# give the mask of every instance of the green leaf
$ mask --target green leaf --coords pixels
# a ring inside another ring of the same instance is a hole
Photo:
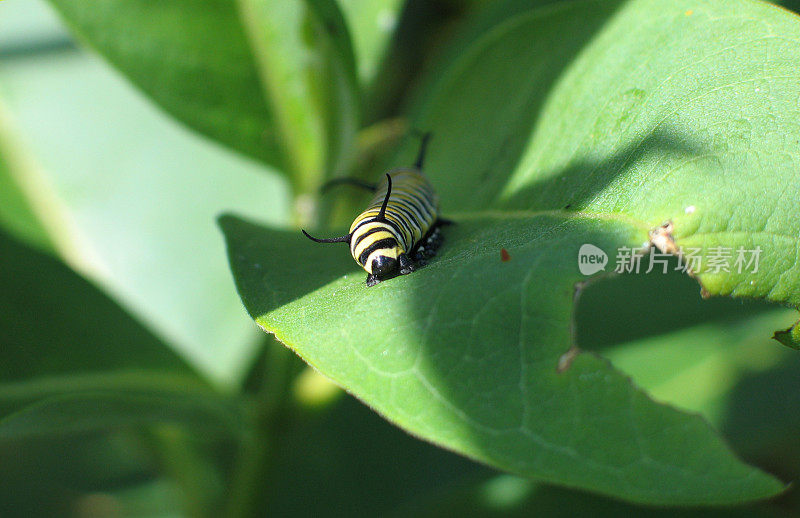
[[[303,514],[309,516],[412,516],[398,511],[415,507],[419,501],[432,494],[438,494],[464,482],[491,476],[494,472],[477,464],[413,438],[381,419],[365,407],[349,397],[342,397],[336,404],[289,426],[281,435],[281,447],[276,452],[260,494],[266,514],[273,516],[289,516],[297,514],[299,500],[303,502]],[[314,498],[303,501],[310,488],[314,488]],[[386,458],[393,458],[394,462],[386,462]]]
[[[433,178],[441,170],[440,192],[445,209],[462,211],[495,208],[506,210],[573,210],[629,216],[652,228],[671,223],[653,243],[664,252],[700,250],[702,265],[692,269],[707,294],[752,297],[799,305],[800,264],[796,263],[798,183],[794,181],[800,143],[796,101],[799,54],[792,39],[799,31],[797,17],[767,4],[747,3],[735,17],[718,20],[713,6],[706,3],[654,7],[646,1],[634,1],[619,10],[617,2],[585,3],[586,10],[570,20],[578,4],[561,5],[516,16],[495,28],[457,60],[418,110],[419,126],[437,129],[443,149],[471,149],[471,153],[433,153],[429,166]],[[592,39],[589,44],[577,38],[562,43],[559,31],[574,18],[583,20],[581,36]],[[737,252],[760,250],[761,269],[755,264],[736,269]],[[524,37],[544,16],[552,22],[530,46]],[[719,249],[731,255],[724,270],[716,272],[709,262]],[[527,45],[528,51],[515,54],[512,62],[507,54],[514,45]],[[511,85],[499,96],[490,92],[497,84]],[[540,47],[557,49],[543,56],[533,50]],[[474,127],[495,127],[489,134],[473,131]],[[662,14],[659,23],[650,15],[651,8]],[[708,35],[684,40],[685,33]],[[458,182],[448,178],[457,170]],[[768,206],[755,199],[770,199]],[[465,115],[465,105],[475,106]]]
[[[314,499],[303,503],[305,512],[310,515],[349,516],[364,514],[372,516],[428,516],[501,517],[538,515],[551,516],[679,516],[706,516],[715,511],[705,508],[655,510],[648,506],[636,506],[574,490],[551,487],[541,483],[496,472],[410,437],[384,421],[349,397],[340,397],[336,404],[292,424],[283,431],[282,448],[276,452],[270,471],[264,479],[263,506],[270,515],[291,515],[309,487],[316,488]],[[772,516],[768,502],[758,506],[716,509],[715,516]],[[725,344],[715,344],[722,356]],[[376,476],[364,479],[365,469]],[[795,422],[796,412],[786,417]],[[785,356],[790,352],[773,347]],[[783,405],[773,405],[775,411],[783,409]],[[766,386],[763,393],[767,398],[770,392]],[[387,456],[396,461],[385,463]]]
[[[0,103],[0,225],[18,238],[43,250],[53,251],[53,246],[47,231],[32,202],[32,198],[26,195],[25,188],[30,191],[35,190],[35,186],[25,183],[22,175],[13,174],[25,168],[23,164],[24,158],[20,155],[18,146],[13,145],[13,138],[9,131],[6,113],[4,107]]]
[[[800,48],[795,44],[800,27],[797,18],[764,3],[636,0],[627,2],[578,1],[521,13],[492,28],[454,61],[417,110],[415,126],[435,132],[426,169],[440,192],[444,215],[458,223],[445,229],[446,243],[436,260],[418,272],[368,288],[344,247],[315,245],[296,233],[271,230],[231,218],[221,220],[238,289],[251,316],[316,368],[408,432],[504,470],[637,502],[674,505],[737,503],[771,496],[781,491],[781,482],[739,461],[703,419],[654,402],[605,361],[591,354],[570,354],[574,289],[585,277],[578,272],[578,250],[591,243],[615,260],[620,246],[635,250],[648,243],[674,254],[681,246],[697,246],[708,261],[712,246],[763,248],[759,271],[695,272],[707,293],[757,297],[797,305],[800,267],[796,264],[800,187],[795,177],[800,150],[797,101],[800,90]],[[397,165],[411,163],[416,143],[409,142],[398,156]],[[511,260],[500,259],[503,247]]]
[[[289,167],[300,192],[307,192],[317,187],[322,174],[342,168],[347,151],[352,145],[358,121],[357,88],[354,59],[346,26],[334,0],[238,0],[243,22],[251,43],[266,97],[270,100],[289,160]]]
[[[174,2],[156,5],[136,0],[113,0],[90,6],[80,1],[56,0],[51,3],[70,26],[145,92],[171,114],[201,132],[247,154],[279,166],[283,159],[273,111],[263,97],[252,53],[233,2],[204,1],[200,2]]]
[[[500,475],[491,479],[455,487],[448,493],[423,500],[404,512],[423,518],[445,516],[457,516],[473,518],[523,518],[535,515],[557,518],[610,518],[622,516],[634,518],[779,518],[783,514],[767,504],[717,508],[666,509],[635,505],[579,491],[555,487],[508,475]]]
[[[0,232],[0,343],[4,344],[0,357],[0,448],[0,456],[15,474],[26,466],[41,475],[43,464],[61,473],[73,471],[70,484],[88,477],[86,466],[45,456],[46,460],[40,458],[41,449],[60,451],[78,437],[89,439],[106,433],[168,423],[230,440],[240,435],[244,420],[237,401],[218,394],[165,345],[101,292],[50,256],[17,243]],[[4,501],[19,490],[29,490],[24,477],[5,484]],[[109,471],[125,471],[126,463],[97,462]],[[56,494],[46,502],[64,500],[64,495]],[[15,451],[20,447],[30,454],[21,458]],[[125,450],[128,461],[135,447]],[[48,485],[40,476],[35,481]]]
[[[8,144],[22,160],[12,177],[27,188],[22,192],[47,230],[59,256],[113,298],[181,356],[213,380],[228,385],[236,383],[257,346],[257,337],[230,282],[230,273],[224,257],[224,245],[213,222],[221,210],[234,206],[245,213],[283,225],[289,221],[289,188],[282,177],[186,131],[158,111],[97,58],[71,49],[60,52],[22,55],[4,62],[0,70],[0,102],[8,115]],[[3,9],[23,4],[5,2]]]
[[[767,331],[791,319],[796,312],[759,300],[744,300],[725,297],[703,298],[694,279],[678,271],[670,271],[668,275],[656,270],[648,274],[630,274],[609,276],[592,283],[582,293],[576,308],[576,342],[583,349],[601,353],[655,399],[682,409],[701,413],[713,426],[718,427],[729,410],[731,393],[743,377],[770,369],[783,359],[797,356],[793,350],[774,346]],[[772,397],[773,393],[766,390],[761,394],[751,394],[753,398]],[[669,266],[674,268],[679,264],[676,258]]]
[[[358,75],[362,85],[369,84],[377,72],[389,44],[403,4],[402,0],[340,0],[339,4],[351,30]]]
[[[212,431],[236,434],[241,428],[240,417],[234,412],[235,407],[209,395],[190,395],[171,393],[139,393],[128,391],[116,393],[84,393],[48,398],[0,420],[0,442],[27,438],[114,430],[128,427],[169,423]]]
[[[314,174],[321,175],[326,164],[340,159],[338,153],[349,145],[355,129],[352,121],[357,120],[355,76],[348,36],[334,2],[325,0],[280,2],[243,0],[239,2],[210,0],[157,3],[139,0],[108,0],[91,6],[79,0],[51,0],[51,4],[74,30],[166,111],[192,128],[237,150],[284,171],[300,186]],[[328,147],[336,153],[327,156]]]
[[[797,322],[790,327],[784,330],[775,331],[773,338],[784,345],[793,349],[800,350],[800,329],[798,329],[798,324]]]
[[[617,220],[524,214],[517,217],[463,219],[447,232],[447,245],[436,262],[410,276],[365,288],[362,273],[340,276],[342,271],[354,272],[352,260],[325,247],[309,246],[301,235],[267,230],[229,217],[222,222],[229,244],[232,269],[247,309],[260,325],[297,351],[307,361],[394,422],[424,438],[503,469],[588,488],[637,501],[683,503],[740,501],[770,495],[782,487],[776,481],[737,462],[703,420],[655,404],[603,361],[591,355],[579,355],[567,372],[557,372],[558,360],[568,347],[573,284],[581,279],[573,261],[583,239],[599,245],[643,239],[644,232]],[[502,263],[499,249],[507,248],[512,260]]]
[[[658,401],[691,411],[699,412],[715,426],[721,425],[731,405],[729,400],[733,391],[743,378],[772,369],[783,360],[797,356],[793,351],[777,347],[770,347],[769,335],[763,331],[786,319],[788,310],[774,310],[763,315],[744,317],[737,321],[726,321],[697,325],[683,330],[620,344],[602,352],[617,367],[629,375],[637,385],[644,388]],[[765,390],[766,397],[772,397],[772,392]],[[761,398],[759,394],[752,394],[752,398]]]
[[[0,512],[5,516],[49,516],[64,515],[65,509],[74,508],[87,493],[105,492],[134,482],[151,480],[157,469],[152,451],[147,450],[143,434],[127,429],[115,432],[100,434],[96,433],[33,437],[8,441],[0,441],[0,458],[4,468],[0,476]]]
[[[132,318],[121,308],[93,286],[53,258],[14,241],[0,231],[0,341],[4,344],[0,364],[0,408],[3,412],[54,395],[85,390],[148,388],[192,392],[209,390],[195,373],[162,342]]]

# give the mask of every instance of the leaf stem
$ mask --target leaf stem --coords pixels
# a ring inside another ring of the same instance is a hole
[[[231,518],[248,518],[263,515],[264,498],[260,490],[272,466],[277,444],[286,428],[294,410],[294,404],[289,392],[294,375],[297,371],[297,360],[291,352],[276,340],[272,339],[266,345],[264,364],[264,375],[257,394],[252,430],[242,438],[228,498],[227,516]]]
[[[210,507],[218,495],[216,491],[220,486],[214,476],[214,472],[208,464],[205,458],[190,441],[190,435],[178,427],[170,425],[164,425],[153,430],[148,438],[157,454],[169,477],[175,481],[181,489],[183,508],[189,518],[201,518],[211,515]]]

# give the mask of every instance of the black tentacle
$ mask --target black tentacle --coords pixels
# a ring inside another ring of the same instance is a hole
[[[307,237],[313,241],[319,243],[330,243],[345,242],[349,243],[352,236],[352,234],[348,234],[344,236],[338,236],[340,237],[321,239],[323,238],[316,238],[310,235],[303,229],[301,229],[302,233]]]
[[[327,192],[331,188],[338,185],[350,185],[374,192],[377,186],[375,183],[368,182],[357,178],[343,177],[333,179],[325,183],[320,189],[320,193],[323,194]]]
[[[415,162],[415,167],[421,170],[423,164],[427,149],[428,143],[432,135],[432,132],[427,132],[421,135],[421,143],[419,152],[417,158]]]
[[[392,188],[392,183],[391,176],[387,173],[386,175],[388,183],[387,192],[384,200],[378,215],[376,218],[376,221],[386,221],[385,214],[387,206],[390,196]]]

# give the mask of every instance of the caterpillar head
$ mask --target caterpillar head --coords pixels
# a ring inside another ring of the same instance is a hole
[[[399,268],[399,262],[397,258],[389,255],[382,255],[377,255],[372,259],[371,266],[371,273],[377,277],[383,279],[397,275]]]

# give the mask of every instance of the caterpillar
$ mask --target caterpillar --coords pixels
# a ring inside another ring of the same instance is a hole
[[[346,183],[371,190],[374,194],[366,210],[356,217],[351,226],[348,234],[339,237],[323,239],[314,237],[302,230],[305,236],[317,243],[329,243],[344,242],[349,244],[352,257],[368,273],[366,283],[368,287],[397,276],[408,274],[425,265],[428,258],[434,256],[442,241],[439,227],[450,222],[438,217],[438,196],[421,170],[431,133],[427,133],[422,136],[419,153],[413,167],[390,170],[379,183],[372,185],[357,179],[343,178],[332,180],[322,190],[332,185]]]

